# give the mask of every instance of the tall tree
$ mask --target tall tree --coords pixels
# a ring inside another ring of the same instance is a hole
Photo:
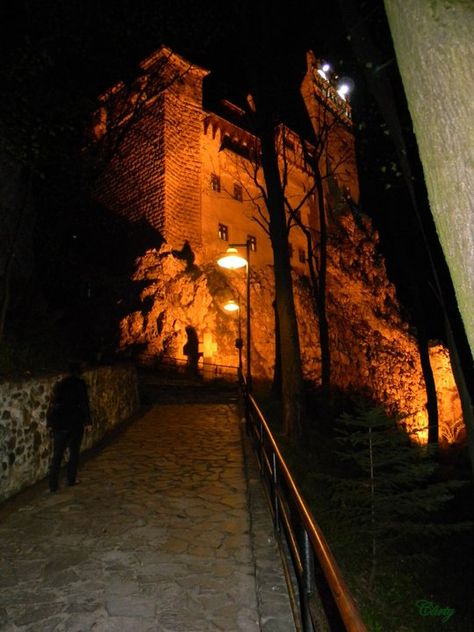
[[[474,291],[473,260],[473,197],[474,177],[469,155],[474,141],[472,128],[473,106],[471,90],[473,74],[471,60],[474,49],[472,34],[474,26],[474,7],[469,0],[441,0],[435,3],[421,3],[414,1],[386,0],[385,5],[394,42],[397,59],[405,90],[423,165],[431,209],[454,283],[458,302],[473,356],[474,352],[474,316],[472,308],[472,298]]]
[[[413,182],[414,178],[409,158],[409,153],[396,104],[395,94],[387,75],[387,69],[391,62],[384,59],[376,47],[365,22],[361,17],[356,2],[352,0],[345,2],[341,0],[339,4],[346,27],[350,34],[350,41],[365,75],[370,90],[379,108],[391,137],[412,208],[415,221],[411,222],[418,241],[427,244],[426,236],[420,229],[420,212]],[[410,262],[404,257],[401,263],[405,270],[413,310],[412,315],[417,331],[417,342],[427,397],[428,427],[428,442],[437,444],[439,423],[436,387],[429,356],[429,340],[425,325],[427,316],[419,296],[419,285],[421,281],[418,277],[421,266],[416,264],[411,270]],[[392,231],[397,234],[396,227],[392,223]],[[413,248],[413,256],[417,257],[417,249]]]
[[[452,366],[461,400],[464,419],[467,426],[472,466],[474,472],[474,418],[472,402],[459,354],[458,343],[455,337],[443,287],[421,215],[413,183],[413,170],[410,160],[392,86],[386,72],[389,62],[381,57],[380,51],[375,46],[364,16],[354,0],[339,3],[356,55],[364,69],[368,85],[378,105],[392,138],[415,218],[414,229],[419,234],[430,264],[432,281],[439,307],[444,315],[445,334],[450,353]],[[427,338],[424,325],[427,316],[420,301],[415,272],[410,286],[421,361],[427,392],[429,420],[429,442],[436,442],[438,438],[438,416],[435,385],[429,358]],[[465,15],[468,23],[473,21],[474,13],[461,5],[449,19],[445,7],[419,12],[413,7],[395,8],[396,2],[387,2],[387,12],[392,14],[397,34],[402,38],[400,15],[408,16],[411,10],[413,15],[426,29],[436,13],[443,20],[447,20],[451,27]],[[407,74],[412,77],[412,89],[418,87],[421,80],[426,81],[426,73],[413,72],[414,66],[411,52],[406,61]],[[417,20],[402,20],[407,34],[411,32],[411,45],[402,50],[413,51],[418,42],[418,30],[411,29]],[[440,164],[446,165],[445,146],[443,142]],[[457,120],[461,121],[466,108],[460,105]],[[427,48],[424,43],[416,48],[422,56]],[[430,55],[430,67],[443,68],[443,63],[433,64]],[[451,104],[453,91],[449,88],[446,93]],[[438,97],[432,101],[436,111],[440,101]],[[428,100],[422,97],[422,108],[426,107]],[[463,41],[467,45],[466,32],[463,28]],[[419,130],[426,130],[425,120]],[[440,76],[445,77],[446,66]],[[442,119],[435,117],[437,125]],[[435,25],[432,36],[438,31]],[[441,50],[440,57],[444,60],[444,54]],[[417,95],[421,98],[421,92],[414,91]],[[448,128],[443,124],[443,133]],[[437,19],[432,24],[438,24]]]
[[[279,39],[273,29],[277,25],[272,22],[275,9],[263,5],[246,6],[246,10],[240,16],[243,20],[243,31],[246,35],[244,53],[253,102],[253,111],[256,133],[260,140],[261,162],[267,197],[267,206],[269,217],[269,232],[274,256],[275,298],[279,331],[280,359],[284,431],[293,438],[300,439],[304,436],[305,425],[304,386],[298,329],[294,300],[289,251],[284,190],[280,168],[277,147],[278,127],[280,123],[277,100],[278,68],[272,57],[278,49]]]
[[[474,319],[472,307],[473,285],[473,198],[474,176],[468,156],[472,145],[472,125],[473,109],[470,88],[472,84],[472,65],[474,13],[472,2],[461,0],[454,2],[443,0],[437,3],[420,4],[411,0],[402,4],[397,0],[386,0],[385,5],[400,70],[422,161],[431,209],[443,249],[452,277],[460,312],[462,317],[472,356],[474,356]],[[464,419],[466,424],[472,471],[474,476],[474,409],[465,372],[462,367],[452,328],[446,312],[446,326],[454,373],[461,398]],[[453,56],[453,50],[460,53]]]
[[[371,408],[366,404],[360,403],[353,414],[344,413],[336,422],[335,428],[338,433],[336,455],[350,466],[338,477],[327,476],[327,482],[336,511],[344,522],[349,525],[356,542],[352,541],[352,546],[362,549],[365,560],[370,563],[369,580],[370,592],[387,556],[400,554],[395,545],[402,543],[408,544],[411,539],[435,537],[473,528],[471,523],[444,524],[436,514],[453,496],[452,491],[465,485],[465,481],[436,481],[433,476],[436,466],[432,449],[421,448],[410,441],[409,434],[399,428],[400,420],[390,419],[381,408]]]

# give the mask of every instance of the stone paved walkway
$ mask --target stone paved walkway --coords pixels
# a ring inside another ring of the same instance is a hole
[[[241,429],[235,404],[156,405],[99,453],[84,462],[80,472],[81,484],[73,488],[63,486],[57,494],[48,494],[44,484],[0,510],[0,630],[42,632],[128,631],[191,632],[209,631],[250,632],[288,632],[294,629],[268,512],[250,513],[258,485],[254,464],[242,451]]]

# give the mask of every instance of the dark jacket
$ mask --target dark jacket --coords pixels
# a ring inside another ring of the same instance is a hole
[[[84,426],[90,424],[90,418],[89,401],[86,383],[81,378],[74,376],[68,376],[59,381],[54,388],[50,405],[47,414],[47,425],[53,430],[79,430],[84,428]]]

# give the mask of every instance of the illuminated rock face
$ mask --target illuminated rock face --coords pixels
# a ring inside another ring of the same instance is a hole
[[[344,248],[335,240],[330,250],[328,315],[330,324],[333,383],[343,389],[362,391],[389,410],[407,415],[406,424],[420,441],[426,440],[426,397],[416,341],[401,318],[393,286],[387,279],[384,263],[376,249],[376,236],[367,221],[361,229],[349,215],[339,219],[345,229]],[[121,324],[122,347],[139,345],[142,349],[140,357],[144,363],[154,363],[159,358],[165,356],[185,361],[184,347],[187,341],[186,327],[191,326],[197,333],[202,354],[201,367],[220,365],[237,367],[238,353],[234,345],[238,332],[238,316],[229,316],[222,307],[229,299],[241,297],[243,338],[245,343],[245,272],[223,272],[212,262],[203,262],[198,255],[193,266],[180,259],[165,244],[159,252],[149,251],[138,263],[135,280],[146,284],[142,293],[143,309],[128,316]],[[251,270],[252,373],[256,376],[272,379],[274,357],[273,269],[268,265]],[[450,443],[461,438],[463,425],[460,404],[446,349],[439,345],[431,349],[432,364],[436,381],[440,414],[440,437]],[[295,293],[305,377],[317,384],[321,375],[318,329],[311,296],[303,276],[294,274]]]
[[[440,422],[439,427],[439,433],[440,441],[448,443],[453,443],[465,441],[466,437],[466,431],[458,391],[455,383],[450,361],[448,350],[440,344],[433,344],[430,350],[430,360],[435,378]]]

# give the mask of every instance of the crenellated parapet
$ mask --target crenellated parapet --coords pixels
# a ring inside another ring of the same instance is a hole
[[[358,203],[360,194],[355,151],[355,141],[352,129],[352,116],[351,107],[343,92],[322,68],[322,64],[310,50],[307,54],[307,68],[300,89],[315,137],[314,143],[320,155],[320,161],[326,178],[330,177],[335,179],[339,186],[354,203]]]
[[[329,75],[329,71],[323,69],[324,64],[321,60],[317,59],[312,51],[308,51],[306,56],[307,66],[306,76],[311,85],[311,96],[319,102],[324,109],[331,112],[343,123],[350,128],[352,128],[352,110],[344,90],[339,87],[333,78]]]

